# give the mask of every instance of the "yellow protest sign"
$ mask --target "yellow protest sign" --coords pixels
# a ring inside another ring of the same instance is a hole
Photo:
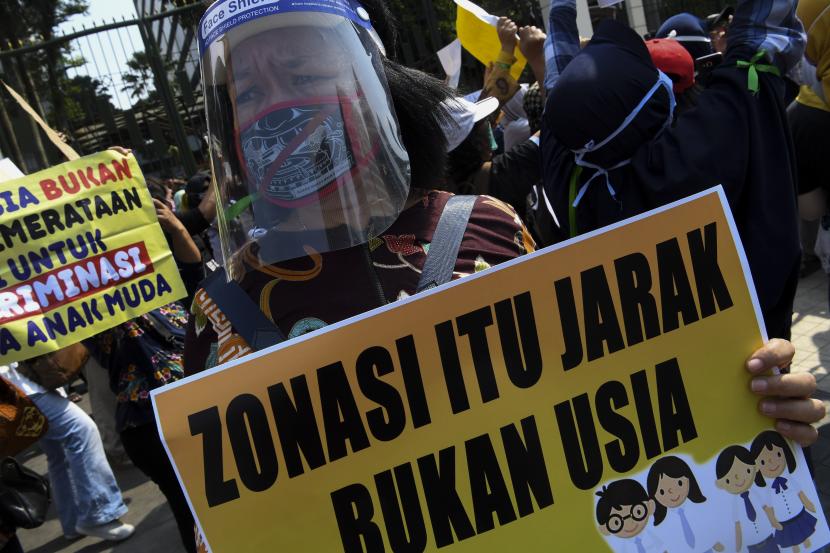
[[[477,59],[486,66],[496,59],[501,49],[501,45],[496,28],[497,17],[489,14],[479,6],[468,0],[455,0],[457,8],[456,30],[458,38],[465,49]],[[514,52],[517,62],[510,68],[510,75],[517,81],[528,61],[517,47]]]
[[[757,414],[755,397],[749,391],[745,360],[763,342],[757,303],[721,188],[671,206],[329,327],[152,392],[159,427],[202,532],[214,553],[275,551],[312,552],[454,551],[458,552],[673,551],[737,550],[775,538],[775,528],[800,518],[786,533],[809,550],[830,540],[801,451],[768,430],[771,422]],[[790,489],[774,494],[779,477],[788,479]],[[756,509],[750,523],[746,502]]]
[[[27,359],[65,347],[182,297],[186,294],[176,265],[157,220],[153,203],[135,158],[107,151],[0,184],[0,365]]]

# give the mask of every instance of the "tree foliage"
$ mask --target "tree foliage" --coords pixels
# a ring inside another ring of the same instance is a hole
[[[67,44],[48,44],[55,36],[56,29],[72,17],[87,12],[89,4],[86,0],[3,0],[0,4],[0,40],[13,48],[28,43],[48,43],[45,48],[18,58],[17,76],[30,102],[43,111],[40,94],[48,92],[50,110],[45,114],[52,124],[65,130],[69,122],[61,83],[66,77],[60,69],[68,65],[70,52]]]
[[[65,78],[62,82],[61,87],[65,96],[67,117],[75,127],[91,125],[97,122],[96,114],[99,110],[99,102],[111,102],[112,98],[106,85],[99,80],[86,75],[79,75],[72,78]]]
[[[155,89],[153,82],[153,75],[152,68],[149,57],[145,51],[138,51],[133,53],[132,57],[126,64],[128,71],[123,74],[122,79],[124,83],[123,92],[128,92],[132,99],[137,100],[147,97],[151,91]]]

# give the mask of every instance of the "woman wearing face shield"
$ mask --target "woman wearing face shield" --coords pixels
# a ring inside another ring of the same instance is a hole
[[[382,2],[364,0],[363,5],[342,3],[353,9],[338,21],[316,12],[304,12],[266,27],[226,31],[224,41],[203,44],[212,163],[217,185],[218,215],[227,271],[251,308],[242,308],[242,319],[262,316],[289,339],[417,292],[427,252],[432,248],[435,228],[450,195],[433,190],[440,185],[446,148],[440,104],[453,94],[433,79],[395,64],[380,54],[376,28],[391,51],[394,37],[385,31],[388,15]],[[463,236],[454,269],[453,278],[481,270],[532,250],[534,245],[512,208],[484,195],[477,197]],[[185,347],[185,371],[191,374],[245,355],[255,349],[239,333],[240,316],[229,317],[203,289],[196,294]],[[816,431],[806,423],[824,415],[821,403],[806,398],[816,387],[811,375],[789,375],[779,381],[757,376],[752,387],[761,396],[780,396],[763,402],[778,407],[779,431],[805,444],[816,440]],[[746,367],[754,376],[791,362],[794,351],[790,343],[774,340],[752,355]],[[337,75],[302,58],[311,51],[319,64],[336,59]],[[251,74],[278,73],[284,82],[251,79]],[[369,28],[355,19],[363,8],[375,27]],[[248,61],[238,59],[247,52],[254,56],[268,54]],[[269,42],[254,38],[262,32],[270,33]],[[290,41],[279,39],[288,24]],[[301,26],[310,38],[301,38]],[[290,100],[284,91],[298,96]]]
[[[453,95],[438,82],[394,63],[381,55],[378,37],[392,50],[393,36],[385,32],[388,14],[380,0],[357,2],[341,0],[338,13],[297,10],[245,19],[245,24],[216,20],[217,11],[228,2],[215,3],[205,14],[200,32],[213,172],[217,186],[218,219],[228,277],[238,296],[226,308],[204,290],[197,292],[185,344],[185,372],[194,373],[235,359],[280,340],[276,332],[267,333],[264,345],[244,339],[240,329],[247,319],[264,319],[286,338],[295,337],[417,292],[428,252],[440,246],[434,239],[436,226],[451,195],[435,191],[444,173],[446,142],[440,123],[444,117],[440,103]],[[533,243],[512,208],[484,195],[476,198],[456,259],[454,279],[516,257],[534,248]],[[792,360],[793,350],[788,342],[773,342],[754,355],[747,368],[757,374]],[[780,399],[780,412],[801,421],[815,415],[801,403]],[[794,422],[790,433],[805,442],[816,438],[810,426]],[[812,383],[795,382],[799,394]]]
[[[215,275],[238,295],[226,304],[220,295],[197,291],[185,342],[184,371],[191,374],[243,356],[255,349],[304,334],[415,293],[440,217],[452,194],[435,190],[443,180],[446,151],[441,103],[453,94],[435,79],[397,64],[383,56],[380,35],[392,51],[394,38],[386,25],[389,15],[382,1],[339,0],[325,4],[338,10],[318,11],[322,2],[289,12],[283,0],[279,14],[247,18],[244,24],[221,23],[221,33],[204,32],[204,23],[229,5],[220,1],[207,10],[200,31],[212,167],[216,185],[217,216],[228,283],[224,274]],[[516,257],[533,249],[533,243],[513,209],[500,201],[477,196],[463,234],[452,277],[457,278]],[[262,320],[273,328],[248,340],[243,328],[249,321]]]
[[[380,35],[391,49],[393,38],[386,25],[389,14],[382,2],[339,0],[325,6],[286,8],[283,2],[279,13],[258,12],[241,22],[219,21],[207,33],[205,24],[229,3],[217,2],[206,12],[200,32],[213,172],[217,186],[218,219],[227,276],[249,303],[238,318],[205,290],[197,292],[185,349],[185,371],[191,373],[237,358],[260,346],[248,342],[239,326],[247,319],[261,317],[285,338],[295,337],[415,293],[437,224],[451,194],[435,190],[443,180],[446,143],[441,124],[446,117],[440,105],[453,94],[438,81],[385,58]],[[513,209],[496,199],[476,197],[461,242],[453,274],[457,278],[516,257],[534,248],[531,240]]]

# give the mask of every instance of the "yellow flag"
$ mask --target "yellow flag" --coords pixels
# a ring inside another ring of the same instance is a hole
[[[463,47],[477,59],[486,65],[495,60],[501,50],[501,46],[496,29],[498,17],[490,14],[479,6],[467,0],[455,0],[457,7],[457,18],[456,25],[457,35]],[[514,54],[518,61],[512,66],[510,73],[513,78],[518,80],[527,62],[526,58],[522,55],[517,47]]]

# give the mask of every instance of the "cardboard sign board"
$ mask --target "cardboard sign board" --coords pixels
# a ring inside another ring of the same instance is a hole
[[[37,173],[0,183],[0,364],[29,359],[80,341],[185,296],[186,292],[171,252],[157,220],[153,203],[136,160],[112,151],[107,151],[56,166]]]
[[[748,267],[721,189],[716,189],[318,331],[153,391],[158,425],[201,530],[213,553],[258,551],[327,552],[438,551],[468,552],[633,551],[743,551],[766,540],[795,540],[806,551],[830,542],[830,536],[801,450],[770,430],[772,421],[758,414],[744,363],[765,338]]]

